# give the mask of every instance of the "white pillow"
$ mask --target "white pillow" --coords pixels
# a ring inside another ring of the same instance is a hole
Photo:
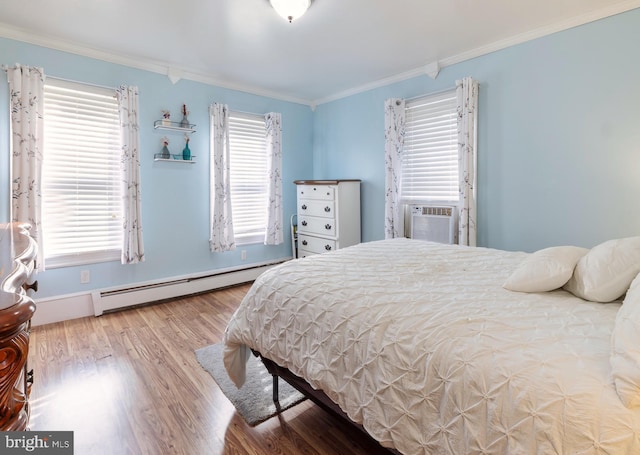
[[[544,249],[534,252],[525,259],[509,277],[503,286],[505,289],[522,292],[545,292],[560,288],[571,278],[576,264],[589,250],[585,248],[570,246],[559,246]]]
[[[640,237],[630,237],[621,239],[610,240],[594,247],[583,257],[577,263],[573,275],[564,288],[575,295],[584,299],[597,302],[611,302],[623,296],[634,278],[640,273]]]
[[[632,283],[624,300],[622,307],[618,311],[612,335],[612,348],[610,358],[612,373],[617,393],[625,406],[631,408],[640,406],[640,273]]]

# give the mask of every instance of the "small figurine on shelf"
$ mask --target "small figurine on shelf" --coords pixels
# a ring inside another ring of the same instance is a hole
[[[170,159],[171,155],[168,148],[169,140],[166,136],[163,136],[161,140],[163,146],[161,151],[160,158],[165,159]]]
[[[180,126],[183,128],[190,128],[190,125],[187,117],[189,113],[187,110],[186,105],[187,104],[183,104],[182,107],[182,113],[183,117],[180,123]]]
[[[184,161],[190,161],[191,159],[191,152],[189,148],[189,141],[190,139],[188,134],[185,134],[185,146],[182,152],[182,156]]]
[[[170,126],[171,124],[170,115],[170,111],[166,110],[161,110],[163,118],[162,119],[162,125],[165,126]]]

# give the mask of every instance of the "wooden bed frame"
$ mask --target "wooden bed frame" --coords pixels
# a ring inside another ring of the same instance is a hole
[[[259,357],[273,378],[273,399],[274,403],[279,403],[278,390],[278,380],[281,378],[327,412],[334,416],[348,427],[356,430],[369,441],[380,447],[381,451],[395,455],[401,455],[398,451],[380,446],[379,442],[372,438],[360,424],[353,422],[341,408],[335,403],[321,390],[317,390],[312,387],[302,378],[294,374],[287,369],[280,366],[260,354],[259,352],[252,350],[253,354]]]

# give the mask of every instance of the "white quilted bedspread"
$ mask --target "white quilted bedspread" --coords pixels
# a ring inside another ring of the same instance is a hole
[[[640,410],[626,409],[616,394],[609,367],[610,338],[619,304],[588,303],[564,291],[530,294],[511,292],[501,286],[527,253],[444,245],[400,239],[367,243],[330,253],[287,262],[260,275],[232,319],[225,333],[225,364],[232,379],[239,385],[244,381],[244,363],[250,347],[307,380],[314,388],[321,389],[384,446],[409,454],[640,454]]]

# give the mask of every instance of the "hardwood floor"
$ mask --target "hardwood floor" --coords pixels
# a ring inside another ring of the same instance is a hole
[[[74,430],[75,455],[158,454],[368,454],[383,453],[380,447],[359,435],[340,429],[340,423],[308,400],[253,428],[248,426],[221,392],[212,377],[201,368],[194,355],[196,349],[221,341],[225,325],[250,286],[243,285],[235,287],[97,317],[90,317],[32,328],[29,361],[36,375],[31,392],[31,430]]]

